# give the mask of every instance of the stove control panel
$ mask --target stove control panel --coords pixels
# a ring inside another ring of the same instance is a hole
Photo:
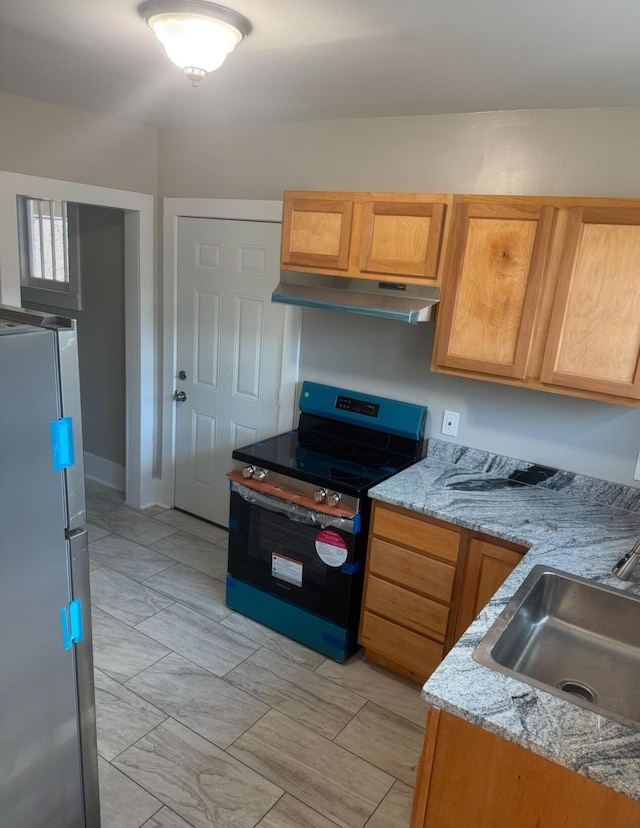
[[[246,466],[242,469],[242,474],[245,479],[254,479],[260,481],[266,480],[267,474],[266,470],[250,465]]]
[[[327,496],[327,492],[323,487],[314,491],[314,501],[317,503],[322,503],[326,501]]]
[[[379,412],[380,406],[379,404],[340,395],[336,397],[336,409],[370,417],[376,418]]]

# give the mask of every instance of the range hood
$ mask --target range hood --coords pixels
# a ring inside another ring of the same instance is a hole
[[[281,281],[272,295],[273,302],[311,308],[338,311],[380,318],[393,319],[414,324],[432,319],[435,307],[440,297],[440,288],[436,287],[361,279],[281,270]]]

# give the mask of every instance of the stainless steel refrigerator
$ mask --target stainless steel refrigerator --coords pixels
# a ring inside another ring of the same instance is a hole
[[[88,560],[77,351],[76,324],[65,318],[0,306],[0,827],[5,828],[100,828]]]

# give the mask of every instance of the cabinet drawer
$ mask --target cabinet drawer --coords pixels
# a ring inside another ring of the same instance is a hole
[[[428,553],[433,556],[452,563],[457,561],[460,536],[458,532],[436,525],[393,511],[379,507],[375,509],[372,534],[381,535],[394,541]]]
[[[402,625],[408,627],[421,634],[429,634],[444,641],[449,615],[448,607],[430,599],[370,575],[367,582],[366,593],[366,609],[370,610]]]
[[[359,641],[363,646],[404,665],[422,681],[433,672],[443,658],[443,648],[442,644],[392,623],[366,610],[363,615]]]
[[[449,603],[451,599],[456,570],[454,566],[446,564],[422,554],[374,537],[371,542],[369,554],[369,572],[390,580],[431,597]]]

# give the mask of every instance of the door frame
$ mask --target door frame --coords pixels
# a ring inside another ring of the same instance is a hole
[[[0,298],[3,304],[21,305],[17,197],[21,195],[123,209],[125,216],[125,244],[124,267],[125,290],[126,412],[126,503],[140,510],[157,502],[156,483],[153,476],[155,415],[154,400],[155,388],[154,317],[154,195],[133,192],[9,172],[0,170]]]
[[[174,506],[176,454],[176,415],[173,397],[177,372],[177,240],[179,219],[185,217],[282,223],[282,202],[273,200],[163,198],[163,310],[164,316],[163,333],[162,452],[167,473],[162,475],[160,503]],[[278,431],[291,429],[297,395],[297,389],[301,320],[301,309],[291,306],[285,306],[284,349],[281,366],[281,387],[279,400]]]

